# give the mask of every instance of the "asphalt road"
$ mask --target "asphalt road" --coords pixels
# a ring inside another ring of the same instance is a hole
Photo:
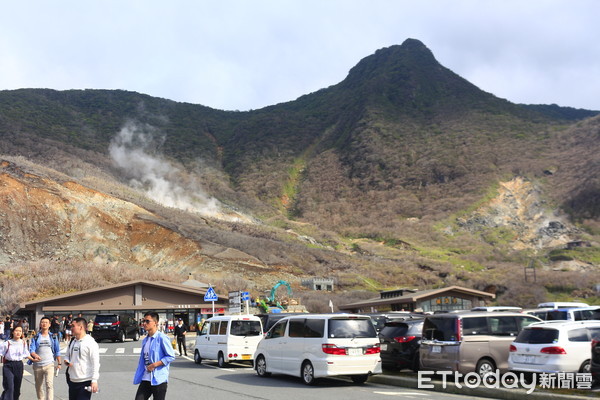
[[[283,399],[304,400],[324,399],[331,400],[360,400],[397,398],[408,399],[460,399],[466,396],[404,388],[369,382],[363,385],[355,385],[347,378],[323,379],[314,387],[305,386],[299,378],[277,375],[266,378],[258,377],[250,365],[234,364],[222,369],[217,368],[216,362],[205,361],[200,365],[196,365],[191,357],[193,353],[193,337],[189,337],[188,357],[178,357],[171,365],[167,398],[176,399],[236,400],[243,399],[279,400]],[[121,400],[134,398],[137,387],[131,384],[139,356],[141,343],[129,340],[123,343],[100,342],[101,356],[100,393],[93,395],[93,399]],[[36,398],[31,366],[26,366],[21,398],[25,400]],[[55,400],[68,399],[67,387],[63,371],[55,380]]]

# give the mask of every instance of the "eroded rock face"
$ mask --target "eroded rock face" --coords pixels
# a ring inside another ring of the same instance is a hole
[[[41,260],[69,260],[92,261],[100,268],[109,263],[121,263],[186,276],[190,273],[201,276],[206,280],[238,277],[260,287],[272,287],[273,274],[291,282],[299,279],[288,265],[266,265],[257,258],[245,252],[203,239],[198,234],[192,235],[160,216],[133,203],[84,186],[65,176],[63,180],[46,176],[40,172],[30,172],[12,162],[0,160],[0,266],[23,262]]]
[[[182,269],[194,259],[193,264],[198,264],[202,260],[200,243],[185,238],[180,234],[148,220],[153,214],[133,204],[90,189],[71,181],[61,183],[51,179],[24,172],[12,163],[4,162],[0,166],[0,262],[46,258],[60,259],[69,258],[78,258],[88,261],[94,260],[100,262],[123,261],[149,267],[168,265]]]
[[[534,184],[518,177],[506,182],[501,182],[498,195],[465,218],[461,218],[457,220],[458,225],[473,233],[486,231],[486,229],[505,228],[514,233],[511,243],[516,250],[531,248],[552,247],[561,246],[572,240],[578,232],[577,228],[572,227],[562,218],[550,211],[542,197],[540,190]]]

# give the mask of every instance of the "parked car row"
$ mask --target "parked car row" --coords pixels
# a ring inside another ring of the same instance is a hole
[[[587,306],[585,307],[547,308],[540,308],[526,311],[527,314],[533,315],[545,321],[555,321],[553,320],[571,321],[600,320],[600,307],[596,306]]]
[[[463,374],[475,372],[482,376],[496,371],[535,372],[589,372],[600,377],[600,320],[570,321],[543,321],[532,314],[508,311],[467,311],[428,315],[385,314],[383,319],[378,315],[334,314],[292,314],[272,316],[225,316],[209,318],[197,333],[194,361],[199,364],[205,359],[214,359],[221,368],[231,361],[247,361],[252,363],[259,376],[266,377],[274,373],[301,377],[306,384],[312,385],[320,377],[347,375],[356,383],[365,382],[370,375],[382,373],[382,368],[459,372]],[[264,333],[264,324],[273,325]]]

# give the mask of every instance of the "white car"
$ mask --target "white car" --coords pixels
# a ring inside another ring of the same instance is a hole
[[[205,321],[200,331],[197,332],[194,354],[194,360],[196,364],[200,364],[203,359],[208,359],[217,360],[218,366],[222,368],[230,361],[252,361],[254,353],[258,344],[262,338],[262,324],[259,317],[247,315],[229,315],[212,317]]]
[[[519,372],[553,373],[564,372],[590,372],[591,341],[593,337],[600,335],[600,321],[547,321],[529,325],[522,330],[510,346],[508,363],[510,371]]]
[[[260,342],[254,355],[254,367],[260,377],[265,377],[277,373],[301,377],[306,385],[314,385],[316,378],[343,375],[350,376],[354,383],[364,383],[370,375],[382,373],[379,338],[370,318],[364,315],[342,314],[308,314],[287,317],[279,321],[271,328]]]

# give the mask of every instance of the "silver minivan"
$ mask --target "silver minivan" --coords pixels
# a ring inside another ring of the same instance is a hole
[[[510,345],[523,327],[541,320],[528,314],[505,312],[462,312],[458,313],[438,314],[425,317],[420,350],[421,370],[450,371],[464,373],[475,372],[483,376],[498,369],[502,372],[507,371]]]

